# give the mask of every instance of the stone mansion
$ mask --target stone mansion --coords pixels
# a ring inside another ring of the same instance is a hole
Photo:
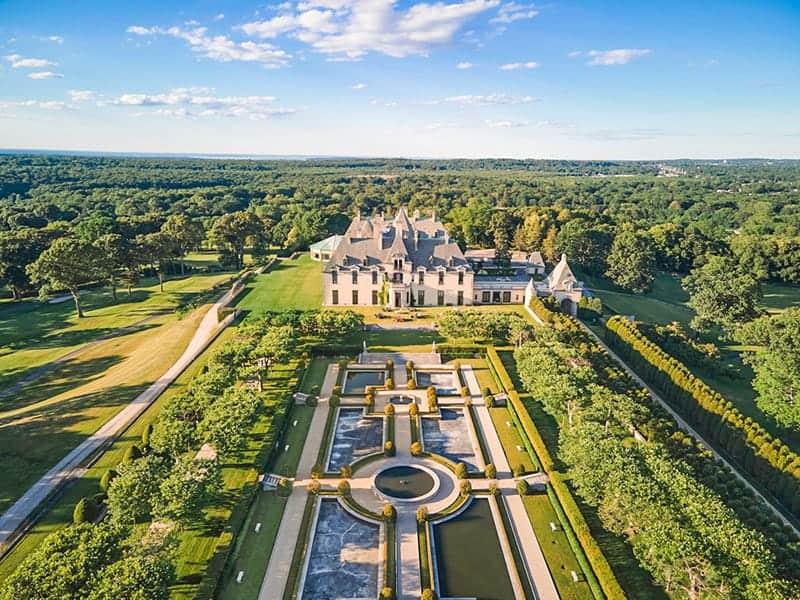
[[[495,264],[493,250],[470,250],[465,254],[450,238],[447,230],[434,214],[422,219],[417,211],[410,217],[404,207],[393,218],[356,216],[343,236],[337,236],[323,270],[323,304],[327,306],[382,306],[388,308],[423,306],[451,306],[489,304],[521,304],[532,295],[553,296],[573,315],[584,292],[582,283],[573,276],[564,256],[550,275],[539,281],[534,281],[535,276],[544,274],[545,266],[538,251],[528,254],[516,252],[511,256],[511,264],[501,268]]]

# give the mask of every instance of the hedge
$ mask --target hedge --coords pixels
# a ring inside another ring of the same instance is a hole
[[[571,528],[565,527],[569,540],[571,530],[580,543],[578,547],[573,546],[573,552],[586,573],[587,581],[595,595],[602,598],[604,594],[610,600],[624,600],[626,596],[607,560],[593,536],[567,485],[563,480],[563,475],[555,470],[552,458],[535,424],[531,418],[494,346],[487,346],[486,353],[488,360],[507,392],[510,400],[509,407],[512,416],[516,417],[519,426],[524,433],[523,440],[532,459],[540,463],[550,482],[548,489],[552,488],[555,495],[551,500],[557,513],[563,511]],[[529,442],[535,452],[532,454]]]
[[[443,343],[441,344],[437,344],[436,348],[441,355],[445,355],[452,358],[474,358],[480,356],[483,352],[484,347],[476,344],[457,344]]]
[[[736,464],[761,484],[785,507],[796,517],[800,517],[800,456],[793,452],[778,439],[774,439],[758,422],[746,417],[729,401],[693,374],[689,368],[649,339],[632,322],[616,315],[608,320],[605,331],[607,341],[625,358],[638,373],[663,395],[664,399],[677,410],[732,460]]]

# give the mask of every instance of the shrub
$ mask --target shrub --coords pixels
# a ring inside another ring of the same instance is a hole
[[[319,463],[315,463],[312,467],[311,472],[311,478],[316,479],[320,478],[324,471],[324,467]]]
[[[111,482],[117,474],[115,470],[110,469],[104,473],[100,480],[100,487],[103,491],[107,491]]]
[[[462,398],[466,398],[470,397],[470,394],[468,386],[462,386],[460,391],[461,393]]]
[[[339,396],[341,395],[342,391],[342,386],[338,385],[335,385],[332,390],[332,395]]]
[[[490,479],[495,479],[497,475],[497,471],[495,466],[490,463],[485,466],[484,471],[485,478]]]
[[[126,463],[131,462],[142,457],[142,452],[140,448],[134,444],[129,447],[124,454],[122,462]]]
[[[383,505],[382,514],[384,520],[389,521],[393,521],[396,517],[396,509],[392,504],[388,503]]]
[[[387,440],[384,445],[384,456],[389,457],[393,457],[395,454],[395,450],[393,442],[391,440]]]
[[[489,395],[484,397],[485,403],[488,408],[493,408],[495,405],[495,401],[493,395]]]
[[[455,467],[455,474],[458,479],[466,479],[468,476],[468,472],[467,465],[462,462],[458,462]]]
[[[318,495],[321,490],[321,484],[316,478],[308,484],[307,489],[310,494]]]
[[[417,457],[422,455],[423,451],[422,444],[418,441],[416,441],[411,443],[410,450],[412,456]]]
[[[467,497],[472,491],[472,483],[468,480],[465,479],[459,482],[460,495],[463,497]]]
[[[499,495],[500,491],[498,487],[496,482],[492,482],[489,486],[488,489],[488,493],[493,496],[495,496]]]
[[[460,361],[457,360],[453,362],[452,365],[456,372],[460,371],[462,365]]]
[[[348,363],[347,359],[339,359],[338,364],[339,372],[341,373],[345,371],[347,367]]]
[[[291,494],[292,490],[292,485],[291,481],[286,478],[282,478],[279,482],[277,486],[276,492],[278,496],[283,497],[287,497]]]
[[[394,368],[394,363],[392,359],[387,359],[385,366],[387,371],[392,371]]]
[[[329,398],[329,406],[332,408],[337,408],[340,404],[340,398],[338,395],[334,394]]]
[[[386,416],[393,416],[395,413],[395,409],[396,411],[394,404],[390,403],[389,403],[385,405],[384,412]]]
[[[517,492],[520,496],[524,496],[530,494],[530,486],[526,480],[519,480],[516,484],[516,488]]]
[[[416,383],[415,379],[413,377],[409,377],[407,381],[407,388],[410,390],[415,390],[417,386]]]
[[[429,516],[429,512],[427,506],[420,506],[416,512],[416,518],[419,523],[423,523],[427,520]]]
[[[415,417],[417,416],[419,412],[419,408],[415,401],[410,404],[408,412],[410,417]]]
[[[351,487],[349,482],[345,480],[341,480],[337,486],[338,492],[341,496],[349,496],[351,492]]]
[[[521,463],[517,463],[519,464],[515,464],[512,468],[512,473],[514,477],[520,477],[525,474],[526,468],[525,470],[525,466]]]
[[[142,433],[141,440],[142,446],[146,448],[151,444],[149,443],[153,428],[152,423],[148,423]]]
[[[374,409],[375,399],[374,392],[370,392],[366,394],[365,398],[365,402],[368,410],[371,411]]]
[[[422,593],[421,598],[421,600],[436,600],[434,591],[430,588],[426,588]]]
[[[342,478],[348,479],[352,477],[352,468],[350,464],[343,464],[340,470],[340,473]]]
[[[393,588],[387,586],[382,589],[380,596],[380,600],[395,600],[395,596]]]
[[[492,396],[492,394],[491,390],[488,386],[483,388],[483,396],[486,400],[487,399]]]
[[[99,513],[99,509],[96,503],[90,498],[84,497],[77,503],[73,512],[73,522],[77,524],[89,522],[93,522],[97,517]]]
[[[394,381],[392,377],[388,377],[385,382],[385,386],[387,390],[394,390],[395,388]]]

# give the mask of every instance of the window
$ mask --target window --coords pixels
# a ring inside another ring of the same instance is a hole
[[[464,273],[463,271],[459,271],[458,274],[458,285],[463,285],[464,281]]]
[[[458,291],[457,294],[457,305],[463,305],[464,301],[464,295],[463,291]]]
[[[439,271],[438,276],[438,281],[439,285],[443,285],[444,283],[444,271]]]
[[[437,303],[440,307],[444,305],[444,291],[440,289],[437,293]]]
[[[492,294],[492,303],[500,303],[501,301],[501,295],[499,291],[493,291]]]
[[[419,284],[424,284],[425,272],[421,270],[418,272],[418,276]]]
[[[403,283],[403,273],[399,272],[395,272],[394,274],[393,272],[393,282],[396,283]]]
[[[338,272],[335,270],[334,269],[331,273],[331,280],[332,284],[336,285],[338,282]]]
[[[491,301],[491,293],[488,291],[483,291],[482,294],[482,300],[481,298],[482,303],[490,303]]]
[[[373,289],[372,294],[372,305],[377,305],[379,304],[378,291]]]
[[[377,285],[378,281],[378,272],[376,271],[372,271],[372,283],[373,285]]]
[[[358,281],[358,271],[353,271],[352,274],[352,281],[353,285],[357,285]]]
[[[339,303],[339,299],[338,290],[332,290],[332,304],[334,305],[338,305]]]
[[[352,303],[353,305],[357,305],[358,303],[358,290],[353,290],[352,293]]]
[[[503,303],[510,303],[511,299],[511,292],[509,291],[504,291],[502,294],[502,299]]]
[[[423,290],[419,290],[418,293],[418,305],[420,306],[424,306],[425,304],[425,293]]]

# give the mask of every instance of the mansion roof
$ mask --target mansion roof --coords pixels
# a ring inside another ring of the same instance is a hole
[[[412,268],[434,269],[439,268],[451,269],[460,268],[471,272],[471,267],[458,245],[449,240],[449,235],[443,224],[436,219],[435,213],[427,218],[420,218],[418,211],[410,218],[405,208],[401,208],[393,219],[386,219],[383,215],[365,218],[359,214],[351,223],[338,246],[325,267],[326,272],[332,270],[336,267],[379,267],[392,264],[398,258],[411,263]]]

